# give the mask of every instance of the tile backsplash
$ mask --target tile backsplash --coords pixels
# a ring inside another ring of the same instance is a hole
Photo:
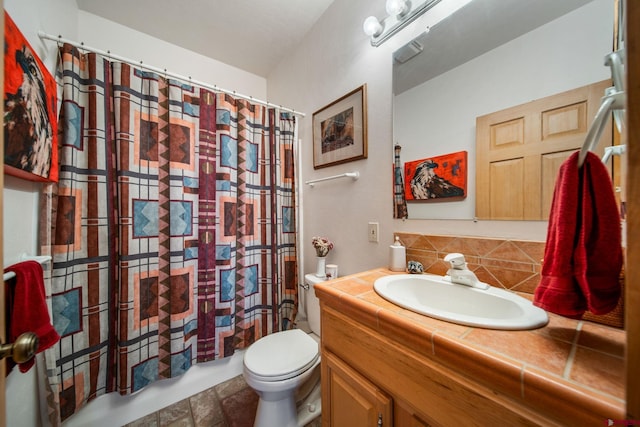
[[[500,287],[517,292],[531,299],[540,279],[541,265],[544,254],[545,242],[513,240],[509,239],[429,235],[410,233],[395,233],[406,247],[407,261],[418,261],[424,266],[425,272],[440,275],[445,275],[450,265],[442,259],[448,254],[455,252],[462,253],[467,261],[469,269],[473,271],[480,280],[493,286]],[[622,298],[617,308],[607,315],[597,316],[590,313],[585,314],[584,319],[622,328],[624,319],[623,302]],[[625,280],[621,277],[621,284]]]

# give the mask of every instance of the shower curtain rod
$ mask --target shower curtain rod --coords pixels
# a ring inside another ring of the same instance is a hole
[[[60,35],[56,36],[46,33],[42,31],[38,31],[38,36],[43,39],[69,44],[79,49],[93,52],[101,55],[106,56],[125,63],[152,71],[169,77],[196,85],[218,92],[224,93],[241,98],[269,107],[274,107],[305,118],[305,113],[300,112],[293,109],[274,104],[267,101],[262,101],[251,96],[239,94],[235,91],[227,90],[214,85],[195,80],[190,77],[170,72],[165,69],[144,64],[142,61],[135,61],[121,56],[115,55],[110,52],[87,46],[82,42],[77,42],[64,38]]]

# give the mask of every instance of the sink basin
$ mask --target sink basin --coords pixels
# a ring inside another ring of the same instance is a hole
[[[406,309],[434,318],[459,324],[492,329],[517,330],[532,329],[544,326],[548,321],[547,313],[534,305],[528,300],[512,292],[490,286],[489,289],[480,289],[452,283],[440,276],[430,275],[401,274],[386,276],[375,281],[374,288],[377,293],[387,300]]]

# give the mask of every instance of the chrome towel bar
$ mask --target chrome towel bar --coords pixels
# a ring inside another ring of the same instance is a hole
[[[44,264],[50,262],[52,258],[52,257],[47,255],[41,256],[30,256],[26,254],[22,254],[20,257],[21,262],[22,261],[28,261],[30,260],[39,262],[40,264]],[[6,281],[16,276],[14,272],[8,272],[3,274],[3,280]]]
[[[313,188],[314,184],[319,182],[337,179],[345,177],[349,177],[353,179],[354,181],[358,179],[359,178],[359,174],[358,170],[353,172],[349,172],[338,175],[336,175],[318,179],[306,181],[305,184],[309,185]]]

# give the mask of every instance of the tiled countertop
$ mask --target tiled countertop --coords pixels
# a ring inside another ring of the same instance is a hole
[[[384,267],[321,283],[315,286],[317,296],[324,302],[340,306],[355,316],[362,317],[369,326],[383,333],[399,336],[407,343],[430,343],[430,347],[423,350],[426,356],[455,367],[457,371],[486,383],[495,383],[495,387],[519,400],[535,401],[537,406],[561,405],[563,411],[578,411],[582,408],[597,408],[597,413],[602,413],[613,419],[623,419],[625,411],[624,349],[626,338],[624,330],[589,322],[570,319],[549,313],[550,322],[544,328],[522,331],[501,331],[458,325],[424,316],[402,308],[385,300],[374,291],[373,284],[377,278],[394,273]]]

